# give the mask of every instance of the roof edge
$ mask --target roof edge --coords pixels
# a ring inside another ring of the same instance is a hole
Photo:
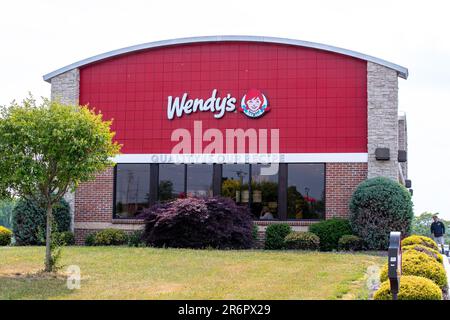
[[[116,56],[148,49],[168,46],[194,43],[205,42],[229,42],[233,41],[252,42],[260,42],[298,46],[322,50],[337,53],[372,62],[386,67],[395,70],[400,78],[407,79],[408,75],[408,69],[399,65],[392,63],[388,61],[358,52],[328,45],[307,41],[275,37],[253,36],[245,36],[230,35],[226,36],[207,36],[180,38],[145,43],[122,48],[96,55],[73,63],[44,75],[43,79],[48,82],[51,82],[51,79],[59,75],[76,68]]]

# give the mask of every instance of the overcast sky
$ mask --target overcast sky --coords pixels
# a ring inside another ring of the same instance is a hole
[[[450,141],[448,132],[450,97],[450,62],[449,19],[450,6],[448,1],[298,1],[245,1],[241,0],[211,1],[109,1],[86,0],[80,1],[45,0],[33,1],[0,1],[0,104],[7,104],[14,99],[20,100],[30,91],[36,96],[50,96],[50,85],[42,80],[42,75],[73,62],[110,50],[141,43],[172,38],[208,35],[257,35],[290,38],[324,43],[372,55],[408,67],[410,75],[408,80],[399,79],[399,110],[406,112],[409,132],[409,178],[413,181],[415,214],[425,211],[440,212],[443,217],[450,219],[450,170],[446,167],[450,157]]]

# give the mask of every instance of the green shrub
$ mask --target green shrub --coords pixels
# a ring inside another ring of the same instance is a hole
[[[53,239],[57,244],[66,246],[69,245],[73,245],[75,244],[75,240],[74,235],[72,232],[68,231],[63,231],[65,232],[57,232],[53,233]]]
[[[417,244],[425,246],[435,250],[438,251],[439,249],[435,241],[432,239],[428,237],[419,235],[411,235],[411,236],[404,238],[401,243],[402,247]]]
[[[257,241],[258,239],[258,234],[259,228],[255,223],[252,228],[252,237],[254,241]]]
[[[340,239],[339,237],[338,245],[338,249],[344,251],[355,251],[362,250],[363,246],[363,242],[361,238],[357,236],[353,235],[343,235]]]
[[[86,236],[85,241],[85,245],[88,246],[94,246],[95,244],[95,237],[97,232],[94,232],[90,233]]]
[[[127,242],[127,235],[123,230],[108,228],[110,229],[105,229],[95,233],[93,241],[93,245],[98,246],[122,245]]]
[[[447,284],[447,279],[445,270],[442,264],[438,262],[424,253],[413,250],[410,250],[402,254],[402,275],[420,276],[431,280],[435,283],[441,288],[444,288]],[[382,269],[380,279],[382,282],[388,280],[388,268],[387,263]]]
[[[405,252],[412,250],[418,251],[426,254],[434,259],[440,263],[443,263],[443,258],[441,254],[436,250],[430,248],[419,244],[414,244],[416,245],[409,245],[402,247],[402,251]]]
[[[442,300],[442,292],[438,286],[432,281],[426,278],[415,276],[402,276],[401,278],[399,291],[398,296],[398,300]],[[390,291],[390,286],[389,281],[384,281],[381,285],[379,289],[375,292],[374,296],[374,300],[392,300],[392,295]]]
[[[10,244],[11,242],[12,235],[12,231],[6,228],[7,227],[0,226],[0,246],[6,246]]]
[[[285,244],[284,240],[287,235],[293,230],[287,223],[283,223],[272,224],[268,226],[265,233],[266,235],[264,248],[271,250],[276,250],[285,248]]]
[[[363,239],[367,248],[371,250],[385,250],[388,246],[390,231],[399,231],[403,234],[409,234],[413,217],[411,194],[404,186],[390,179],[382,177],[377,177],[365,181],[359,184],[352,196],[350,203],[350,222],[354,233]]]
[[[310,232],[290,232],[285,238],[285,245],[287,249],[308,250],[319,250],[320,246],[320,241],[319,237],[315,234]]]
[[[22,200],[24,199],[18,201],[13,210],[13,232],[15,239],[17,245],[41,245],[45,243],[46,219],[46,211],[36,203],[30,200]],[[69,230],[71,221],[69,205],[63,198],[58,205],[53,208],[54,226],[56,226],[55,232],[63,232]]]
[[[333,250],[338,249],[338,241],[343,235],[347,235],[352,233],[352,231],[348,220],[340,218],[333,218],[328,220],[327,220],[314,224],[309,227],[309,231],[317,235],[320,239],[320,249],[323,251],[329,251]]]
[[[129,234],[128,233],[127,240],[128,246],[133,247],[140,247],[145,246],[145,244],[143,240],[143,231],[141,230],[137,230],[133,232]]]

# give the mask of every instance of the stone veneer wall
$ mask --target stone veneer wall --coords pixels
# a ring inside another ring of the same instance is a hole
[[[371,62],[367,62],[367,82],[368,104],[368,178],[380,176],[384,176],[392,179],[398,181],[399,174],[398,157],[398,77],[396,71],[380,65]],[[386,161],[377,161],[375,158],[375,148],[390,148],[390,160]]]
[[[68,104],[78,104],[79,100],[79,69],[73,69],[55,77],[51,79],[51,99],[60,101],[61,103]]]
[[[51,99],[59,101],[65,104],[78,104],[79,100],[79,69],[73,69],[55,77],[51,79]],[[71,230],[74,231],[74,217],[75,209],[74,205],[75,199],[75,194],[69,191],[63,198],[68,202],[70,207],[71,221]]]
[[[408,152],[407,133],[407,129],[406,116],[402,115],[403,116],[399,116],[398,123],[399,130],[398,143],[399,150],[405,150],[407,153],[407,158],[408,156]],[[407,162],[403,162],[399,164],[401,166],[404,178],[407,179],[408,177],[408,167]]]

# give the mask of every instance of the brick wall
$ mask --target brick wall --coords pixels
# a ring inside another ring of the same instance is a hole
[[[353,192],[358,184],[366,179],[367,179],[367,163],[326,163],[326,218],[339,217],[346,218],[349,214],[348,206]]]
[[[96,179],[79,185],[76,191],[75,198],[75,225],[80,222],[111,222],[112,218],[113,204],[113,187],[114,183],[113,168],[109,168],[96,176]]]

